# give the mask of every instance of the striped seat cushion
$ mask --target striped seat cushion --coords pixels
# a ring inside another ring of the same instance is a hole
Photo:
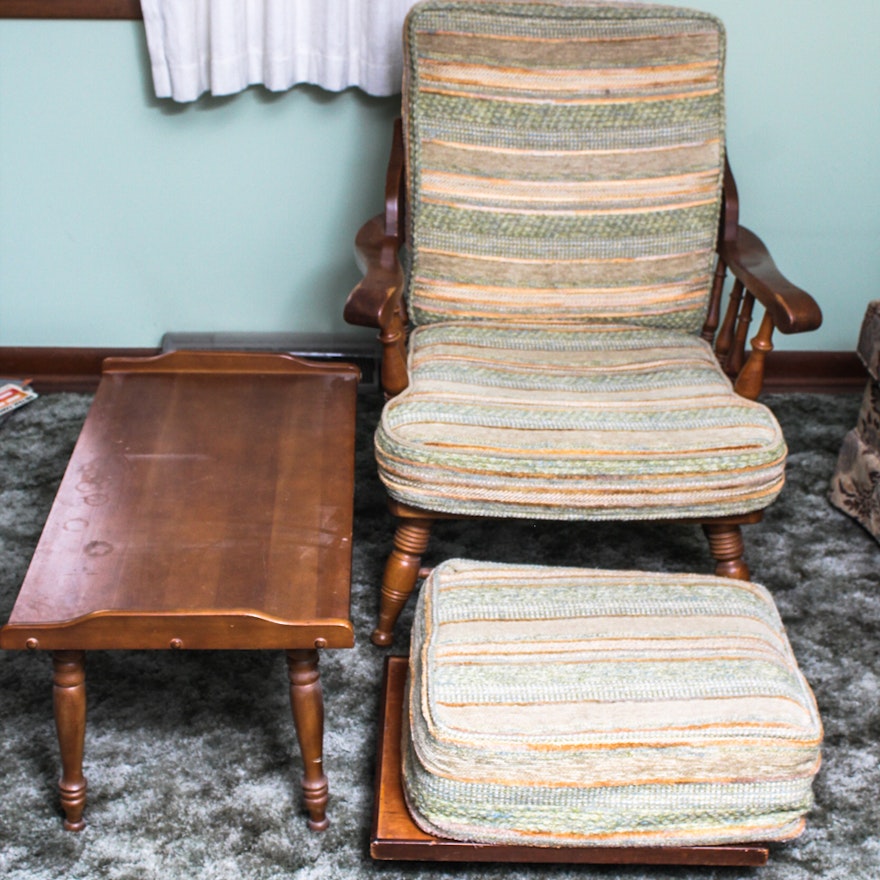
[[[563,519],[707,518],[759,510],[770,504],[782,487],[786,449],[779,426],[766,406],[736,396],[707,344],[697,337],[672,331],[612,325],[557,327],[453,323],[418,327],[410,337],[410,387],[386,404],[375,439],[379,473],[392,498],[418,508],[462,515]]]
[[[403,108],[406,138],[412,267],[408,292],[409,313],[415,324],[464,320],[532,322],[619,321],[695,331],[704,319],[714,260],[724,166],[723,27],[712,15],[662,6],[546,0],[541,3],[429,0],[414,7],[407,21]]]
[[[799,670],[772,599],[763,586],[708,576],[516,566],[453,560],[436,568],[422,589],[414,623],[404,719],[403,779],[406,798],[416,824],[434,835],[467,841],[548,845],[691,845],[793,838],[802,831],[820,758],[821,723],[811,690]]]

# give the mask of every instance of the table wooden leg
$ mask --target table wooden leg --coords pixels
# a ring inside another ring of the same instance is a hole
[[[322,690],[318,668],[318,650],[287,650],[287,656],[292,712],[304,766],[303,789],[305,803],[310,816],[308,823],[310,830],[324,831],[330,823],[325,814],[328,797],[328,783],[322,766],[324,709]]]
[[[86,715],[85,664],[85,651],[54,651],[53,656],[53,694],[54,712],[61,756],[62,774],[59,785],[61,803],[65,813],[64,829],[71,831],[81,831],[85,825],[82,816],[86,800],[87,783],[83,775],[83,761]]]

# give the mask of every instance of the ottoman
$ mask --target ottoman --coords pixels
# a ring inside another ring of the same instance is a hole
[[[403,793],[412,818],[428,834],[460,841],[554,847],[667,847],[784,840],[800,835],[812,800],[811,784],[820,764],[821,722],[811,690],[798,668],[774,602],[763,586],[711,576],[519,566],[452,560],[435,569],[422,588],[414,622],[401,739]]]

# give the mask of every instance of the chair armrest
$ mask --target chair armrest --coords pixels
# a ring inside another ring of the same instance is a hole
[[[721,259],[731,272],[764,307],[778,330],[783,333],[797,333],[817,329],[822,323],[821,310],[811,295],[792,284],[779,271],[761,239],[745,227],[737,226],[735,238],[720,242],[718,251]]]
[[[350,293],[344,308],[343,316],[348,323],[384,329],[389,327],[400,306],[404,285],[404,274],[399,258],[399,237],[386,235],[384,215],[376,215],[362,226],[355,239],[355,256],[357,264],[364,274],[363,278]]]
[[[405,278],[399,255],[404,241],[404,212],[405,156],[401,119],[395,122],[385,190],[385,211],[365,223],[358,232],[355,242],[355,258],[365,276],[349,295],[343,313],[345,320],[352,324],[380,328],[379,339],[383,347],[381,383],[386,396],[391,397],[403,391],[408,386],[406,340],[407,315],[403,296]]]
[[[404,284],[404,274],[398,257],[404,238],[404,190],[405,160],[402,126],[402,121],[399,117],[394,123],[391,148],[386,176],[384,214],[371,218],[360,229],[355,240],[355,260],[365,276],[350,294],[344,308],[343,316],[348,323],[388,330],[396,312],[402,317],[402,295]]]

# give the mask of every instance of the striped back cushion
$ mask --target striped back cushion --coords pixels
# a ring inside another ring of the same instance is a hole
[[[407,21],[403,108],[407,143],[412,271],[408,293],[411,318],[415,324],[454,320],[529,322],[615,321],[696,332],[705,316],[719,217],[724,145],[723,71],[724,35],[722,24],[711,15],[671,7],[551,0],[536,3],[445,0],[428,0],[415,6]]]

